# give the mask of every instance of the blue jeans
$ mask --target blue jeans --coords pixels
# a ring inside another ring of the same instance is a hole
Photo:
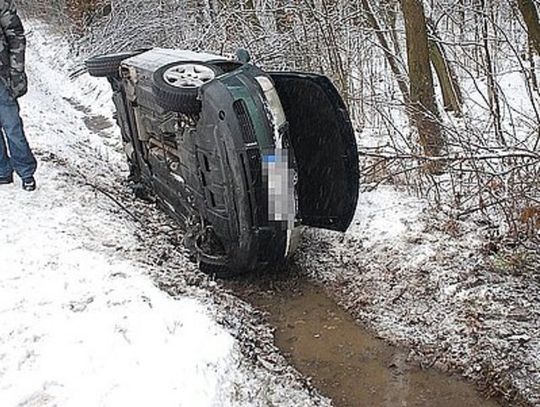
[[[14,170],[23,180],[33,176],[37,166],[36,160],[27,142],[24,132],[23,124],[19,114],[19,107],[18,103],[11,95],[4,81],[0,79],[0,126],[3,132],[0,132],[0,177],[9,177]],[[6,147],[6,143],[9,148],[9,153]]]

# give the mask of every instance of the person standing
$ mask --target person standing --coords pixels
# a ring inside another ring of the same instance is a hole
[[[22,23],[19,17],[13,0],[0,0],[0,125],[1,129],[0,136],[0,184],[12,184],[14,170],[22,180],[22,188],[28,191],[36,190],[36,182],[34,178],[37,163],[26,138],[17,99],[27,93],[27,78],[25,72],[25,58],[26,40]]]

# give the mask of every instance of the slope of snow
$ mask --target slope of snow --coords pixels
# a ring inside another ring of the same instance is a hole
[[[120,247],[131,244],[129,236],[119,232],[128,225],[117,224],[105,211],[95,210],[89,198],[89,191],[78,191],[46,163],[40,170],[40,189],[33,195],[23,195],[18,187],[4,187],[0,193],[0,203],[3,209],[0,219],[0,263],[2,267],[0,282],[0,347],[1,363],[0,398],[5,406],[17,405],[38,399],[63,406],[130,405],[208,405],[219,404],[227,387],[220,388],[219,383],[226,381],[235,356],[233,339],[210,319],[202,305],[192,300],[175,301],[162,294],[127,261],[114,255],[106,246]]]
[[[382,185],[375,190],[369,191],[360,191],[357,209],[352,223],[347,233],[363,239],[365,248],[370,248],[384,243],[395,244],[396,240],[401,238],[406,235],[408,231],[417,231],[420,227],[418,221],[419,215],[426,205],[424,201],[412,197],[390,186]]]
[[[33,194],[24,193],[18,184],[0,189],[0,263],[1,267],[0,280],[0,397],[2,405],[11,406],[37,399],[64,406],[131,405],[210,405],[219,404],[227,387],[218,385],[227,381],[236,356],[233,338],[209,318],[204,307],[193,300],[174,300],[163,294],[127,260],[116,254],[134,243],[130,225],[116,219],[104,208],[96,208],[93,193],[87,188],[71,184],[69,179],[49,163],[42,162],[39,173],[39,189]],[[34,138],[34,145],[43,149],[42,141]]]

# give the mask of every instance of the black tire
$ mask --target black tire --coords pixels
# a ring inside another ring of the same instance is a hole
[[[157,104],[165,110],[170,111],[188,114],[196,114],[200,112],[201,108],[201,104],[198,98],[199,87],[203,84],[195,85],[195,84],[184,86],[180,84],[174,85],[164,76],[174,68],[180,68],[183,66],[198,66],[203,67],[213,72],[213,78],[222,73],[222,70],[216,66],[199,62],[175,62],[164,66],[158,69],[153,76],[153,92]]]
[[[85,62],[86,67],[90,75],[96,77],[119,77],[119,70],[121,62],[129,58],[141,54],[149,49],[142,49],[135,51],[129,51],[112,54],[109,54],[92,57]]]
[[[195,234],[191,233],[187,233],[185,243],[187,248],[196,255],[200,271],[217,278],[227,278],[235,275],[229,267],[229,260],[221,243],[210,227],[204,235],[199,232]]]
[[[199,268],[202,273],[209,275],[215,278],[222,279],[229,279],[238,275],[230,270],[227,266],[208,263],[203,261],[199,261]]]

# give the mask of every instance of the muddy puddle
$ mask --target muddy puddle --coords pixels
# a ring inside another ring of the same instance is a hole
[[[266,312],[268,321],[275,329],[275,342],[290,362],[302,373],[311,378],[314,385],[323,394],[331,399],[336,407],[355,406],[445,406],[451,407],[478,406],[499,406],[494,400],[486,400],[469,384],[458,378],[432,370],[425,370],[407,360],[407,351],[387,344],[356,324],[354,320],[318,288],[305,282],[296,281],[280,282],[256,282],[248,287],[235,287],[234,290],[256,307]]]

